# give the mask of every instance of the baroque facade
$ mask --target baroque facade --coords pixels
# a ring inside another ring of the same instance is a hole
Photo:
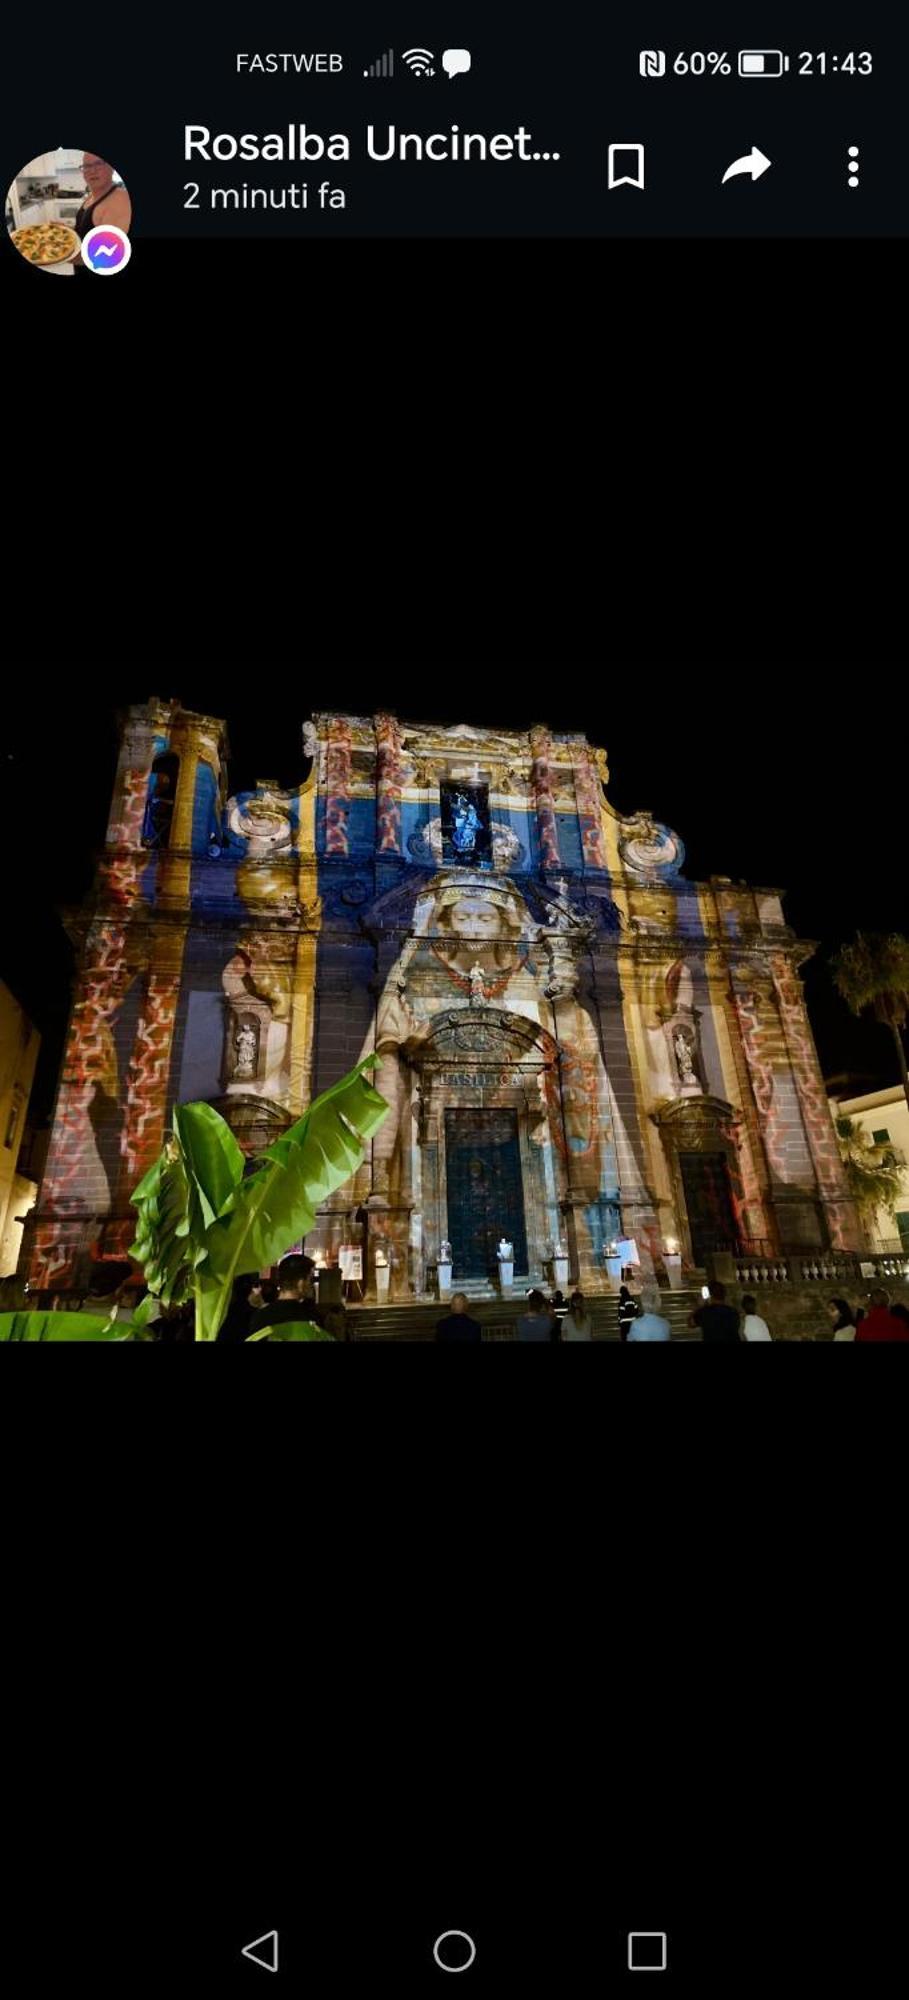
[[[860,1247],[804,1003],[798,968],[810,951],[786,925],[778,891],[686,880],[681,838],[646,812],[623,818],[608,803],[606,755],[580,735],[402,724],[393,715],[318,714],[305,728],[301,784],[289,790],[263,778],[252,791],[230,796],[224,724],[156,700],[127,712],[105,851],[91,900],[73,921],[80,963],[45,1179],[27,1230],[26,1275],[36,1289],[78,1287],[92,1257],[122,1255],[134,1231],[129,1195],[160,1149],[174,1102],[205,1099],[217,1105],[247,1149],[265,1144],[368,1050],[379,1056],[376,1080],[392,1109],[358,1175],[321,1214],[306,1247],[330,1264],[354,1240],[368,1242],[367,1288],[375,1290],[375,1256],[389,1258],[393,1299],[416,1298],[430,1288],[441,1242],[451,1242],[455,1281],[483,1283],[502,1235],[514,1243],[516,1280],[539,1281],[560,1241],[584,1290],[607,1289],[606,1257],[618,1238],[634,1238],[645,1269],[678,1251],[693,1268],[719,1252]]]

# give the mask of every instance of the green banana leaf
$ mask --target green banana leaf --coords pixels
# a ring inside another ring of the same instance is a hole
[[[267,1340],[282,1341],[333,1342],[335,1337],[314,1323],[306,1321],[285,1321],[279,1323],[273,1328],[264,1328],[249,1336],[246,1344]]]
[[[130,1339],[130,1325],[98,1315],[75,1312],[34,1311],[0,1314],[0,1342],[77,1341],[121,1341]]]
[[[185,1104],[175,1110],[173,1136],[131,1197],[140,1217],[131,1253],[143,1264],[148,1288],[167,1305],[195,1297],[197,1338],[214,1340],[225,1317],[235,1277],[270,1266],[312,1228],[319,1205],[348,1179],[363,1160],[366,1144],[388,1113],[388,1106],[364,1074],[379,1061],[373,1054],[313,1102],[302,1118],[244,1169],[244,1158],[223,1118],[208,1104]]]

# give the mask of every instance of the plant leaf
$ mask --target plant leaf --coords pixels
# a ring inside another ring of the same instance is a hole
[[[204,1104],[181,1105],[174,1113],[174,1134],[131,1197],[139,1216],[131,1254],[143,1264],[148,1289],[167,1305],[195,1296],[197,1338],[214,1339],[225,1317],[235,1277],[270,1266],[312,1228],[317,1208],[349,1178],[363,1160],[366,1144],[387,1115],[389,1106],[365,1076],[380,1060],[371,1054],[315,1101],[300,1120],[254,1160],[252,1171],[244,1175],[243,1155],[217,1111]]]
[[[316,1100],[301,1120],[257,1158],[256,1169],[236,1190],[231,1214],[214,1224],[206,1236],[209,1260],[205,1276],[228,1277],[268,1267],[312,1228],[317,1208],[351,1176],[363,1159],[366,1142],[388,1114],[388,1105],[362,1072],[376,1063],[372,1056]]]
[[[243,1178],[245,1159],[241,1149],[225,1120],[210,1104],[200,1102],[176,1106],[173,1115],[174,1131],[180,1146],[187,1173],[198,1195],[205,1229],[223,1213],[235,1189]]]
[[[129,1326],[95,1314],[42,1311],[0,1314],[0,1342],[79,1341],[118,1341],[129,1338]]]
[[[306,1321],[286,1321],[278,1323],[274,1328],[264,1328],[247,1337],[247,1345],[264,1340],[285,1341],[334,1342],[334,1336],[314,1323]]]

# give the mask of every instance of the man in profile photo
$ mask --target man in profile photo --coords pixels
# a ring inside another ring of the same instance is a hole
[[[113,165],[90,153],[84,153],[82,167],[86,185],[86,195],[75,217],[73,225],[81,241],[91,228],[105,224],[119,228],[128,234],[131,222],[131,201],[125,186],[115,178]]]

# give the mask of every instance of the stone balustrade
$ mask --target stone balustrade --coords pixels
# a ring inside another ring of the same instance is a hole
[[[909,1258],[908,1254],[874,1253],[863,1254],[836,1252],[801,1253],[757,1258],[743,1257],[735,1259],[736,1279],[743,1287],[817,1282],[848,1287],[909,1277]]]

